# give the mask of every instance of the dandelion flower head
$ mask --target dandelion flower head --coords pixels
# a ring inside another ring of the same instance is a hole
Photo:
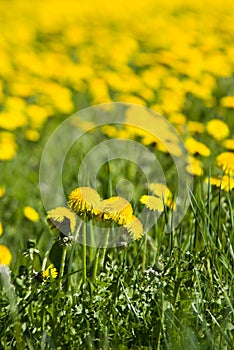
[[[68,203],[71,209],[75,211],[78,215],[83,215],[87,213],[93,215],[97,215],[101,214],[99,209],[101,200],[99,194],[93,189],[89,187],[80,187],[75,189],[70,193]]]
[[[224,147],[230,150],[234,150],[234,139],[228,139],[226,140],[222,143]]]
[[[190,156],[189,161],[186,165],[186,167],[185,168],[188,173],[192,175],[201,176],[203,175],[203,170],[201,165],[201,161],[192,156]]]
[[[203,133],[205,128],[204,127],[203,123],[195,121],[188,121],[187,124],[187,128],[188,132],[193,133],[191,134],[198,133]]]
[[[143,226],[141,222],[136,216],[132,215],[132,216],[129,222],[123,226],[127,229],[127,230],[131,237],[135,240],[137,240],[141,238],[143,234]]]
[[[210,156],[211,151],[210,150],[207,146],[202,143],[191,137],[188,137],[185,141],[186,148],[188,149],[189,154],[193,155],[195,154],[199,154],[206,157]]]
[[[234,153],[230,152],[224,152],[217,156],[216,161],[217,166],[222,169],[223,172],[228,175],[234,175]]]
[[[39,215],[35,209],[30,206],[25,206],[23,212],[24,210],[24,216],[29,220],[33,222],[35,222],[39,220]]]
[[[229,129],[226,123],[221,120],[217,119],[211,119],[206,125],[206,129],[208,133],[209,134],[214,137],[215,140],[220,141],[227,137],[229,134]]]
[[[1,264],[4,265],[10,265],[12,259],[12,255],[10,251],[7,246],[3,245],[0,245],[0,266]]]
[[[157,197],[161,198],[164,203],[169,206],[172,204],[172,194],[170,190],[165,184],[161,183],[151,183],[149,186],[150,191]]]
[[[51,277],[54,279],[58,276],[58,273],[56,269],[53,264],[52,264],[48,266],[47,269],[41,272],[41,275],[43,279],[43,281],[45,281]]]
[[[225,175],[221,177],[214,177],[206,178],[206,182],[211,184],[212,185],[218,187],[216,188],[221,188],[221,190],[223,190],[227,192],[231,191],[234,187],[234,178],[227,175]]]
[[[108,199],[102,201],[101,208],[103,214],[102,215],[104,220],[111,220],[120,225],[124,225],[128,223],[131,219],[133,214],[133,209],[130,203],[125,199],[119,196],[115,196]]]
[[[4,196],[5,194],[5,188],[2,186],[0,186],[0,198]]]
[[[74,213],[69,209],[65,207],[58,207],[47,212],[47,221],[49,225],[51,228],[55,228],[59,231],[65,234],[74,233],[76,225],[76,217]]]
[[[158,211],[162,212],[163,210],[164,212],[164,204],[162,198],[154,196],[148,195],[144,195],[140,198],[140,202],[146,206],[149,210]]]
[[[221,100],[221,102],[220,100],[222,106],[226,108],[234,108],[234,96],[224,96]]]

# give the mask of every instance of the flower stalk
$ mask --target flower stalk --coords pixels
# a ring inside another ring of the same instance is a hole
[[[60,291],[62,288],[62,281],[64,273],[66,258],[67,250],[67,246],[64,245],[62,250],[62,254],[60,268],[60,276],[59,274],[60,280],[59,285],[60,287]]]

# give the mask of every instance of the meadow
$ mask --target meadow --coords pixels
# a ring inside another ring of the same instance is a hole
[[[97,1],[14,1],[0,1],[0,320],[0,349],[106,349],[234,350],[233,260],[234,252],[234,6],[230,0],[225,2],[208,0],[192,3],[188,0],[119,2]]]

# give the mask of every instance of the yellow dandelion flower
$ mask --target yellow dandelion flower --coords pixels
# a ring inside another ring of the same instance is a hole
[[[172,194],[170,190],[165,184],[161,183],[151,183],[149,186],[150,191],[157,197],[161,198],[164,204],[168,206],[171,206],[173,201],[172,200]]]
[[[169,153],[169,151],[165,145],[165,144],[160,141],[158,141],[156,147],[158,151],[165,153]]]
[[[128,138],[131,139],[135,137],[139,137],[143,138],[148,136],[146,135],[153,135],[148,132],[149,131],[143,130],[143,129],[136,126],[125,124],[124,123],[124,128],[127,132],[128,134]]]
[[[35,222],[39,220],[39,215],[37,211],[33,208],[30,206],[25,206],[23,210],[24,214],[25,217],[29,220],[33,222]]]
[[[50,264],[47,268],[47,269],[41,272],[41,275],[43,279],[43,281],[45,281],[49,279],[51,276],[54,280],[58,275],[58,273],[56,269],[53,264]]]
[[[5,188],[2,186],[0,186],[0,198],[4,196],[5,194]]]
[[[133,95],[123,94],[119,94],[118,96],[118,100],[122,102],[131,103],[137,105],[141,105],[141,106],[146,104],[144,100],[141,98],[137,96]]]
[[[206,125],[206,129],[209,135],[213,136],[215,140],[220,141],[227,137],[228,136],[230,132],[228,127],[226,123],[221,120],[215,119],[211,119]]]
[[[190,159],[189,165],[188,163],[185,168],[188,173],[192,175],[201,176],[203,175],[203,170],[201,165],[201,161],[191,156]]]
[[[174,113],[175,113],[181,110],[183,106],[185,97],[185,93],[182,91],[169,90],[165,89],[166,90],[162,90],[160,94],[161,105],[164,112],[169,114]]]
[[[234,173],[234,153],[230,152],[224,152],[217,156],[216,161],[217,166],[222,169],[223,172],[228,175],[233,175]]]
[[[143,234],[143,226],[140,220],[133,215],[132,216],[128,223],[123,226],[127,229],[127,230],[129,234],[133,237],[134,240],[137,240],[141,238]]]
[[[119,130],[115,129],[117,128],[111,125],[104,125],[102,128],[102,130],[103,134],[107,135],[109,138],[113,138],[117,137],[118,131]]]
[[[218,51],[218,50],[214,50],[216,51],[211,54],[213,55],[206,56],[206,58],[204,61],[204,70],[216,76],[219,76],[221,71],[222,71],[222,76],[230,76],[231,74],[231,66],[228,65],[226,59],[225,55]]]
[[[210,156],[211,152],[209,148],[205,145],[203,143],[199,142],[195,139],[191,137],[189,137],[185,140],[185,144],[187,149],[189,153],[189,154],[193,155],[195,154],[199,154],[206,157]]]
[[[16,110],[12,110],[14,111],[10,111],[2,112],[1,114],[0,123],[0,127],[7,130],[12,131],[13,131],[18,128],[23,127],[27,124],[27,120],[23,112]]]
[[[127,129],[120,129],[122,130],[118,130],[117,137],[117,138],[124,139],[130,139],[131,137],[131,135]]]
[[[91,121],[84,120],[80,117],[76,115],[73,117],[71,117],[70,122],[73,125],[79,128],[80,130],[85,131],[90,131],[95,128],[95,123],[94,123]]]
[[[144,100],[149,101],[153,101],[155,96],[154,91],[149,88],[148,89],[145,85],[140,91],[139,93],[142,98],[144,98]]]
[[[100,204],[101,200],[99,194],[93,189],[89,187],[80,187],[75,189],[70,193],[68,203],[72,210],[81,215],[85,214],[86,213],[94,215],[100,215]]]
[[[206,178],[206,182],[211,184],[212,185],[222,189],[223,190],[227,191],[225,192],[231,191],[234,187],[234,178],[227,175],[225,175],[221,177],[214,177]]]
[[[8,96],[6,100],[5,107],[7,111],[12,112],[14,112],[13,111],[17,113],[19,111],[23,112],[26,105],[26,104],[25,100],[19,97],[16,97]],[[14,124],[14,122],[18,124],[18,121],[26,121],[26,117],[22,117],[22,119],[17,115],[17,117],[15,118],[10,118],[13,120],[11,120]],[[21,123],[17,126],[22,126],[25,124],[20,122]],[[19,119],[17,118],[19,117]]]
[[[61,232],[65,234],[74,233],[76,225],[76,217],[74,213],[69,209],[65,207],[58,207],[47,212],[47,221],[50,227],[53,228],[57,229]]]
[[[124,124],[124,129],[127,130],[128,134],[129,134],[129,138],[140,137],[142,138],[148,135],[149,134],[148,131],[141,128],[140,127],[127,124]]]
[[[203,133],[205,129],[204,124],[200,122],[194,121],[188,121],[187,126],[187,130],[191,133]]]
[[[128,223],[131,219],[133,214],[133,209],[131,205],[127,200],[123,198],[118,196],[115,196],[108,199],[102,201],[101,205],[102,217],[105,220],[111,220],[120,225],[124,225]]]
[[[67,88],[59,85],[60,84],[50,82],[46,82],[46,83],[40,85],[40,87],[42,91],[46,96],[46,97],[44,102],[43,96],[39,102],[44,104],[47,100],[48,97],[48,102],[52,103],[56,109],[63,113],[69,113],[73,110],[72,95],[71,91]]]
[[[153,144],[157,144],[159,141],[156,137],[150,134],[145,135],[142,139],[142,141],[143,145],[147,146]]]
[[[220,103],[222,104],[220,105],[226,108],[234,108],[234,96],[226,96],[222,98],[221,97]]]
[[[160,151],[160,152],[167,153],[176,157],[179,157],[183,155],[183,150],[180,145],[181,144],[174,143],[173,140],[168,139],[163,142],[162,142],[158,140],[156,147],[156,149]]]
[[[1,220],[0,223],[0,237],[3,233],[3,228]]]
[[[39,140],[40,136],[40,133],[36,130],[31,129],[27,129],[26,131],[25,129],[24,135],[25,139],[29,141],[35,142]]]
[[[161,105],[162,104],[152,104],[150,107],[152,110],[161,115],[164,115],[164,111]]]
[[[170,113],[169,120],[172,124],[178,125],[182,125],[181,126],[185,124],[186,124],[186,116],[180,113],[172,113],[171,115]]]
[[[232,150],[234,150],[234,139],[228,139],[224,141],[223,141],[222,145],[226,148]]]
[[[144,195],[140,198],[140,202],[145,205],[148,209],[155,211],[160,211],[160,212],[164,211],[164,204],[162,198],[154,196]]]
[[[140,109],[139,111],[139,107],[135,105],[132,105],[127,109],[126,114],[126,119],[125,124],[137,125],[138,128],[147,131],[146,126],[146,122],[148,126],[149,125],[150,125],[151,133],[153,135],[160,135],[160,139],[164,142],[168,141],[174,145],[178,144],[179,140],[177,136],[172,130],[169,126],[168,122],[167,122],[162,118],[154,114],[146,109]]]
[[[33,128],[40,128],[43,126],[49,115],[48,111],[45,109],[37,105],[32,104],[27,107],[26,112],[27,115]]]
[[[19,81],[15,82],[11,82],[10,90],[12,94],[22,97],[27,97],[31,95],[33,95],[33,85],[28,82]]]
[[[109,97],[109,92],[108,87],[105,80],[100,78],[93,78],[90,82],[89,88],[92,95],[93,99],[95,103],[109,102],[110,98]]]
[[[0,266],[1,264],[6,265],[10,265],[12,259],[12,255],[10,251],[7,246],[3,245],[0,245]]]
[[[11,112],[13,111],[17,112],[18,111],[23,111],[26,105],[26,103],[24,99],[19,97],[16,97],[8,96],[6,100],[5,106],[6,110]],[[18,116],[16,119],[16,122],[18,122]],[[23,118],[24,122],[26,119],[27,118]],[[23,126],[24,124],[20,125]]]
[[[0,160],[4,161],[13,159],[15,157],[17,149],[17,145],[15,139],[15,135],[11,134],[13,133],[2,131],[4,132],[0,132]]]

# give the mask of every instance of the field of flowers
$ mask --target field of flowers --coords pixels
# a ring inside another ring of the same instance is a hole
[[[193,2],[188,0],[108,1],[0,1],[0,321],[0,349],[195,349],[234,349],[233,271],[234,257],[234,3],[208,0]],[[82,132],[82,138],[64,155],[63,147],[73,136],[73,132]],[[62,124],[65,131],[53,147],[48,142]],[[66,200],[61,202],[55,184],[62,184]],[[104,144],[115,155],[111,158],[102,157],[106,148],[94,148]],[[183,206],[183,216],[177,224],[174,219],[179,208]],[[150,164],[151,155],[157,158],[157,173]],[[69,119],[72,125],[67,130],[64,123]],[[77,172],[82,168],[84,172],[77,181]],[[44,183],[55,186],[51,192]],[[189,206],[184,198],[185,192],[189,198]],[[45,193],[48,198],[48,206],[43,199]],[[90,159],[87,169],[82,164]],[[177,200],[182,186],[182,198]],[[99,125],[99,117],[106,122]]]

